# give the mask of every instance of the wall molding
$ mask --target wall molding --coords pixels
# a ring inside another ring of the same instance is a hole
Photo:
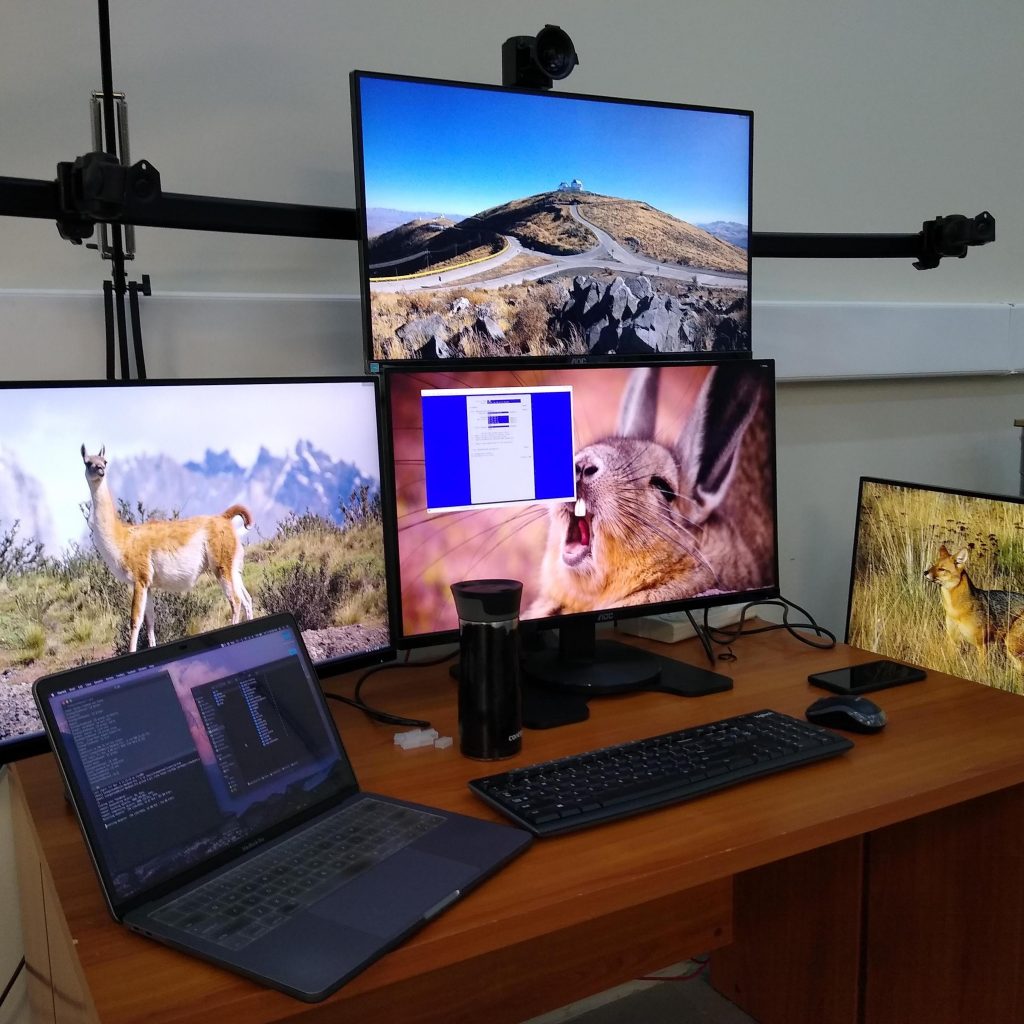
[[[776,358],[778,380],[860,379],[962,375],[995,375],[1017,373],[1024,369],[1024,312],[1013,303],[784,302],[754,300],[752,313],[756,355]]]
[[[755,300],[753,305],[754,355],[777,359],[777,377],[781,382],[970,375],[998,375],[1024,372],[1024,309],[1013,303],[810,302]],[[350,374],[363,372],[360,297],[355,294],[316,295],[182,292],[158,293],[142,299],[142,321],[147,370],[149,377]],[[0,290],[0,347],[6,379],[77,379],[102,376],[106,365],[102,299],[100,291]]]

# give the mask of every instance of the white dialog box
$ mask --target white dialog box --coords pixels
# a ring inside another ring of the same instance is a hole
[[[531,394],[518,391],[506,393],[496,392],[467,396],[466,405],[468,427],[470,490],[473,505],[535,500],[536,496],[534,458],[534,437]]]

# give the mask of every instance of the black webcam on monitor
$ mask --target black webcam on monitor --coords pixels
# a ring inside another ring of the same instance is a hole
[[[504,85],[550,89],[554,81],[566,78],[579,63],[578,55],[568,34],[558,26],[548,24],[535,36],[517,36],[507,39],[502,47],[502,81]]]

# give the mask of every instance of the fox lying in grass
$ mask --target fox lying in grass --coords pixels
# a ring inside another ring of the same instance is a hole
[[[1011,662],[1019,669],[1024,668],[1024,593],[1006,590],[987,590],[975,586],[967,573],[968,550],[964,547],[954,555],[942,544],[937,561],[923,574],[926,580],[939,586],[947,636],[955,644],[965,640],[974,647],[980,660],[984,660],[989,645],[1003,642]]]

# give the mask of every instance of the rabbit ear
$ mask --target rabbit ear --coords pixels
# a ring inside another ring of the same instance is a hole
[[[757,378],[740,367],[740,372],[727,372],[720,368],[712,368],[703,384],[692,414],[682,430],[676,447],[683,479],[690,482],[690,496],[696,507],[696,522],[703,522],[718,506],[728,493],[738,463],[744,434],[762,398]]]
[[[658,391],[658,370],[654,367],[641,367],[633,370],[624,391],[620,407],[619,418],[618,436],[649,440],[654,438]]]

